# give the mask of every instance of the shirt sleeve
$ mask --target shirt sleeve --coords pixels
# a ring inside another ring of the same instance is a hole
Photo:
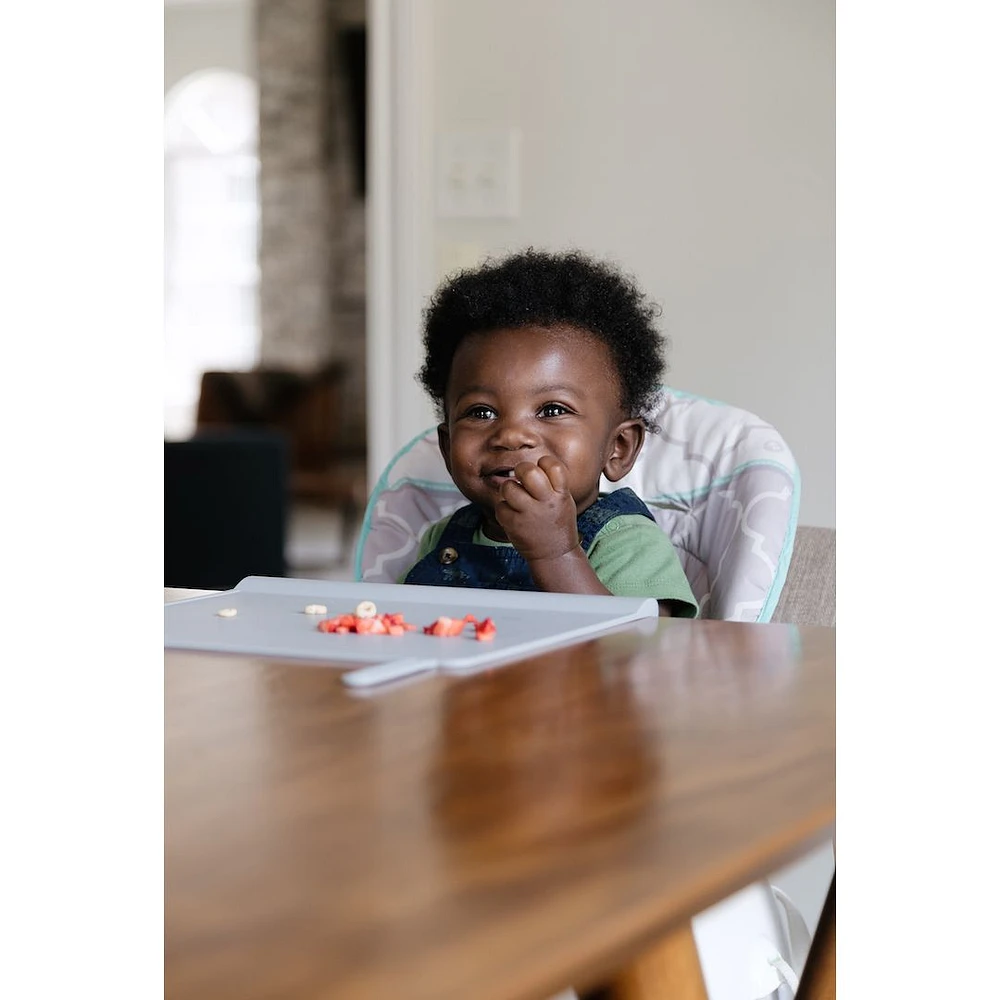
[[[612,520],[599,531],[587,554],[588,560],[602,584],[614,595],[650,597],[677,602],[680,606],[676,612],[679,616],[697,618],[699,608],[676,551],[669,538],[657,524],[643,515],[623,515]]]

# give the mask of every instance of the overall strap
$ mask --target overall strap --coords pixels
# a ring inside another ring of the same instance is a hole
[[[617,517],[632,514],[640,514],[656,521],[646,504],[629,488],[625,487],[602,496],[578,517],[577,524],[581,545],[586,553],[589,550],[597,534],[607,523]]]
[[[476,505],[470,503],[456,510],[449,519],[437,543],[437,549],[462,543],[471,543],[482,518],[481,512]]]

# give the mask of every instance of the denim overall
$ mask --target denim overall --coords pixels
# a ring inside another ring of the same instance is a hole
[[[470,504],[459,509],[452,515],[435,548],[419,561],[408,573],[403,582],[409,584],[505,590],[537,591],[526,561],[513,546],[497,547],[473,543],[473,537],[482,520],[482,514],[477,506]],[[601,529],[612,519],[625,514],[641,514],[654,520],[649,510],[630,488],[623,488],[601,497],[576,518],[581,547],[586,552]]]

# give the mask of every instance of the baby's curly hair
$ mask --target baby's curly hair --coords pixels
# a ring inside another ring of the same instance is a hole
[[[652,322],[662,311],[656,304],[648,301],[633,279],[609,263],[596,261],[580,251],[544,252],[528,248],[502,258],[490,258],[476,268],[457,272],[440,284],[424,311],[424,335],[425,361],[417,376],[443,416],[443,402],[453,358],[461,341],[469,334],[516,327],[566,325],[589,332],[608,344],[621,386],[621,405],[630,417],[642,417],[649,427],[648,416],[655,405],[663,373],[667,343]]]

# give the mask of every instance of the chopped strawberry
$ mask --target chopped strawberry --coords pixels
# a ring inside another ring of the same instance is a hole
[[[468,614],[461,619],[444,616],[439,617],[431,624],[422,628],[425,634],[442,637],[458,636],[462,634],[467,624],[471,624],[475,627],[476,638],[482,641],[488,641],[494,638],[496,631],[496,625],[490,617],[479,621],[474,615]]]
[[[460,619],[455,619],[445,616],[441,616],[431,625],[424,628],[424,633],[441,637],[459,635],[464,628],[465,622]]]
[[[368,618],[358,618],[355,623],[354,630],[359,634],[370,634],[374,635],[381,634],[386,634],[388,630],[386,626],[379,617],[372,617]]]
[[[397,612],[361,617],[353,613],[341,614],[318,622],[317,629],[325,633],[399,636],[418,629],[417,625],[406,621],[403,614]],[[464,632],[466,625],[473,624],[477,639],[486,640],[492,638],[497,629],[489,617],[480,622],[473,614],[466,614],[463,618],[439,617],[431,624],[421,629],[425,634],[443,637],[459,636]]]
[[[497,631],[496,626],[492,619],[488,617],[481,621],[477,621],[475,627],[475,636],[478,641],[491,641],[495,636]]]

